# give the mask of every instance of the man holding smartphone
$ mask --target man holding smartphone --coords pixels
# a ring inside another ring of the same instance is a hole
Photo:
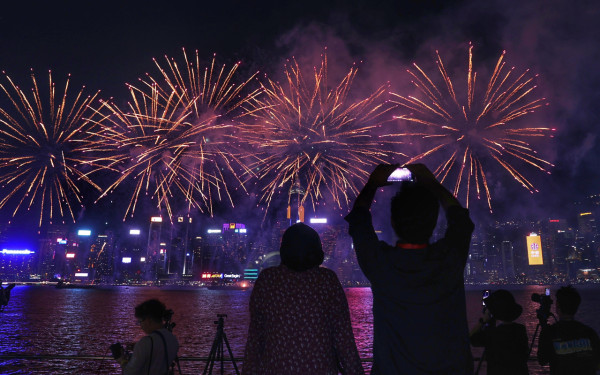
[[[373,352],[374,360],[371,374],[472,374],[473,366],[469,344],[463,273],[468,254],[471,236],[474,227],[467,210],[463,208],[455,197],[437,181],[431,172],[422,164],[409,165],[405,166],[411,173],[411,181],[402,182],[400,191],[391,201],[391,224],[399,239],[394,247],[379,240],[372,225],[370,209],[377,189],[392,184],[388,179],[399,165],[381,164],[375,169],[356,200],[353,209],[346,217],[360,267],[370,282],[373,294],[374,334]],[[447,228],[444,238],[430,244],[430,239],[436,226],[440,203],[446,214]]]

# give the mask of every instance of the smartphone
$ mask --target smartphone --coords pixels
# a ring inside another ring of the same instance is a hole
[[[485,299],[489,297],[490,294],[490,290],[484,290],[482,293],[482,305],[485,306]]]
[[[390,175],[387,180],[389,182],[412,181],[413,180],[412,175],[412,174],[408,168],[396,168]]]
[[[551,292],[550,293],[550,288],[545,288],[545,294],[546,296],[550,296]]]

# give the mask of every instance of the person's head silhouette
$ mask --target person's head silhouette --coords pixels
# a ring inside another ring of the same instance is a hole
[[[521,305],[517,304],[511,292],[501,289],[490,294],[490,296],[483,301],[494,319],[506,322],[511,322],[517,319],[521,314],[523,310]]]
[[[324,259],[324,255],[320,238],[316,231],[304,223],[298,223],[291,226],[284,232],[281,243],[280,251],[281,263],[294,271],[304,271],[320,265]]]
[[[393,229],[402,242],[420,244],[428,242],[436,226],[439,212],[439,202],[435,195],[428,189],[420,184],[412,182],[407,182],[402,184],[400,191],[392,198],[391,205],[391,220]]]

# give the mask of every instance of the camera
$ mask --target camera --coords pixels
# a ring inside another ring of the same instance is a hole
[[[119,342],[118,342],[111,345],[110,346],[110,350],[113,358],[116,359],[123,357],[128,360],[131,356],[131,353],[133,349],[133,344],[125,344],[125,346],[124,346]]]
[[[532,301],[539,303],[540,307],[536,310],[536,314],[539,321],[541,325],[546,325],[549,317],[554,315],[550,311],[553,301],[550,296],[550,289],[546,288],[544,294],[533,293],[531,297]]]
[[[117,359],[121,357],[124,353],[124,349],[121,343],[118,342],[111,345],[110,346],[111,353],[114,359]]]
[[[164,327],[168,330],[172,332],[173,328],[175,327],[176,323],[171,321],[174,313],[175,312],[171,309],[164,311],[163,317],[164,323]]]
[[[413,180],[412,174],[408,168],[396,168],[390,175],[386,181],[390,182],[414,181]]]

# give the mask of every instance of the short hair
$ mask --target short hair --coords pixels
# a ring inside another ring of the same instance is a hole
[[[409,182],[402,184],[399,192],[392,198],[391,205],[391,218],[394,223],[394,229],[396,233],[401,239],[414,243],[425,243],[429,241],[437,224],[439,212],[439,203],[437,197],[428,189],[424,186],[417,183]]]
[[[324,255],[320,238],[317,232],[309,226],[303,223],[298,223],[289,227],[284,233],[282,237],[280,249],[281,264],[282,264],[295,271],[304,271],[322,264],[324,259]]]
[[[146,301],[145,301],[135,307],[135,317],[140,319],[144,319],[149,318],[157,322],[162,322],[164,316],[166,311],[166,307],[164,303],[161,302],[157,299],[151,299]]]
[[[581,296],[575,288],[570,285],[560,288],[556,293],[557,304],[562,312],[569,315],[575,315],[581,302]]]

